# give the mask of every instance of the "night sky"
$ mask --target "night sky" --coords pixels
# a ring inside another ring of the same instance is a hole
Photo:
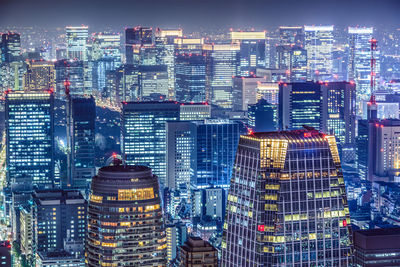
[[[235,0],[231,1],[209,0],[96,0],[0,0],[0,25],[5,26],[13,25],[22,26],[34,25],[43,26],[60,26],[86,24],[99,27],[105,26],[138,25],[169,27],[181,26],[186,28],[213,27],[243,27],[250,26],[259,27],[283,25],[322,24],[351,25],[360,25],[375,26],[384,25],[396,27],[400,26],[400,0],[273,0]]]

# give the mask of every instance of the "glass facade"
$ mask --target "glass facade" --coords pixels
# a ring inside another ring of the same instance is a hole
[[[176,79],[175,89],[176,91],[176,100],[182,102],[204,102],[208,100],[206,93],[206,57],[201,54],[180,54],[176,56],[176,63],[175,67]]]
[[[95,173],[95,127],[96,111],[95,100],[92,98],[74,98],[69,101],[69,124],[68,135],[70,139],[70,143],[71,149],[68,169],[69,177],[67,187],[70,187],[82,189],[86,189]]]
[[[333,44],[333,36],[334,26],[304,26],[305,34],[305,49],[307,50],[308,60],[308,74],[307,76],[308,80],[312,80],[316,81],[321,80],[329,80],[332,78],[333,58],[332,60]]]
[[[157,178],[148,167],[140,166],[117,166],[104,167],[100,169],[98,175],[93,178],[88,209],[88,234],[86,240],[86,266],[92,267],[109,266],[118,266],[122,263],[126,266],[166,266],[167,239],[162,214],[161,200]]]
[[[139,164],[149,166],[159,178],[162,186],[164,186],[166,181],[166,129],[165,122],[170,121],[179,120],[179,104],[176,102],[129,102],[123,105],[122,116],[122,136],[123,140],[121,149],[125,155],[127,164]]]
[[[239,124],[228,120],[206,120],[203,122],[193,122],[191,125],[191,130],[195,146],[192,157],[191,171],[192,173],[191,183],[194,188],[204,188],[212,186],[223,187],[227,188],[229,187],[234,157],[236,151],[240,133],[240,129]]]
[[[334,136],[325,135],[317,131],[298,130],[292,131],[263,133],[241,136],[238,148],[229,192],[223,233],[222,250],[222,266],[349,266],[351,262],[351,232],[349,212],[340,161]]]
[[[301,129],[305,125],[321,130],[324,129],[322,93],[320,83],[307,82],[303,83],[281,83],[279,87],[279,125],[281,130],[292,129]]]
[[[240,61],[239,66],[238,75],[247,77],[256,73],[256,68],[265,67],[266,61],[266,33],[262,31],[263,32],[237,32],[231,31],[231,39],[233,43],[240,42]]]
[[[6,94],[6,131],[7,149],[6,153],[7,169],[7,182],[10,184],[18,183],[22,180],[27,178],[32,179],[32,184],[40,188],[52,188],[54,180],[54,97],[52,91],[15,91]]]
[[[67,26],[66,29],[67,56],[67,59],[74,60],[87,61],[88,57],[87,52],[88,28],[88,26],[76,26],[78,27],[71,26]]]
[[[233,104],[232,87],[233,86],[232,77],[236,76],[239,63],[239,57],[240,47],[239,43],[234,43],[232,44],[205,44],[203,48],[207,58],[207,87],[210,91],[207,97],[214,104],[224,108],[232,108]]]

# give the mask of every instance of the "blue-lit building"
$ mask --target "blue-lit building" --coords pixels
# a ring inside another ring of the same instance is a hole
[[[69,102],[68,122],[69,128],[67,134],[70,144],[70,152],[68,164],[68,179],[67,184],[62,185],[65,187],[70,187],[80,189],[86,189],[95,173],[95,129],[96,109],[94,97],[89,98],[72,98]]]
[[[265,99],[260,99],[257,103],[248,106],[248,122],[249,126],[254,132],[258,132],[275,131],[278,129],[278,119],[277,115],[278,111],[277,105],[268,103]]]
[[[33,193],[33,207],[34,229],[35,251],[44,253],[66,251],[78,258],[83,258],[84,247],[84,243],[86,231],[87,213],[86,215],[87,202],[81,193],[76,190],[40,190]]]
[[[191,163],[191,184],[193,188],[204,188],[214,186],[228,188],[229,186],[232,173],[232,169],[239,137],[241,133],[239,123],[234,122],[227,120],[206,120],[202,121],[196,121],[191,123],[191,132],[194,142],[194,148]]]
[[[279,86],[279,103],[278,107],[279,128],[282,130],[302,129],[304,125],[318,129],[323,130],[325,126],[325,122],[323,118],[323,106],[321,84],[312,82],[305,82],[303,83],[281,83]]]
[[[151,101],[147,102],[129,102],[123,105],[122,114],[122,152],[126,158],[126,163],[130,165],[144,165],[150,167],[158,177],[161,185],[164,186],[166,182],[166,128],[165,123],[168,121],[178,120],[180,115],[180,105],[176,102],[162,102]]]
[[[31,179],[33,185],[39,188],[52,188],[54,183],[54,95],[52,91],[15,91],[6,94],[6,113],[6,131],[7,149],[6,153],[7,173],[7,183],[10,185],[17,183],[22,179]]]
[[[0,62],[9,63],[13,62],[18,61],[21,59],[21,47],[20,34],[11,32],[7,32],[9,33],[4,33],[1,35],[0,50]]]
[[[175,85],[176,95],[176,100],[183,102],[205,102],[208,98],[206,87],[206,57],[202,54],[180,54],[176,55],[175,68],[176,81]]]
[[[256,73],[256,68],[261,68],[266,66],[266,34],[264,31],[254,32],[245,32],[231,31],[230,35],[232,42],[240,43],[240,61],[238,75],[247,77]]]
[[[70,94],[73,96],[81,96],[85,94],[84,85],[85,80],[84,67],[83,61],[64,60],[60,60],[55,62],[56,81],[56,98],[65,98],[65,81],[68,80],[70,84]]]
[[[139,26],[140,27],[130,28],[126,28],[125,31],[125,47],[126,63],[130,65],[137,64],[138,62],[137,58],[137,53],[135,53],[135,48],[137,51],[137,48],[143,45],[151,45],[153,42],[153,33],[152,28],[141,27]]]
[[[206,81],[207,87],[207,100],[211,100],[212,104],[228,109],[232,108],[233,104],[233,99],[232,88],[233,84],[232,77],[236,76],[240,60],[239,56],[240,46],[237,42],[232,44],[207,44],[203,45],[203,50],[206,56],[207,66],[207,77]]]

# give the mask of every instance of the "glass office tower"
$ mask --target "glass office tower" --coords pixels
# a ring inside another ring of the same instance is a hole
[[[89,26],[67,26],[66,29],[67,54],[67,58],[72,60],[76,60],[87,61],[88,56],[87,53],[88,28],[88,27]]]
[[[238,148],[229,192],[223,233],[222,250],[222,266],[291,266],[295,267],[306,266],[349,266],[351,262],[351,232],[349,212],[340,161],[334,136],[326,135],[314,130],[296,130],[292,131],[257,133],[241,136]]]
[[[192,138],[194,146],[191,158],[191,181],[192,187],[197,189],[210,187],[212,186],[228,188],[230,183],[234,158],[240,134],[240,125],[235,122],[227,120],[218,120],[208,119],[208,120],[192,122],[190,128]]]
[[[305,36],[305,49],[307,50],[308,62],[308,80],[316,80],[314,81],[323,80],[329,80],[332,78],[333,58],[332,60],[333,44],[333,36],[334,26],[304,26]]]
[[[79,189],[86,189],[95,173],[95,130],[96,108],[94,97],[88,98],[74,98],[69,101],[68,112],[69,116],[67,137],[69,138],[70,149],[68,165],[68,181],[66,186]]]
[[[240,61],[239,58],[240,47],[239,43],[235,43],[231,44],[206,44],[202,46],[207,58],[207,87],[209,91],[207,98],[214,104],[226,109],[232,108],[233,103],[232,88],[233,85],[232,78],[237,75],[237,70]]]
[[[176,100],[182,102],[203,102],[208,100],[208,92],[206,92],[206,57],[201,54],[197,54],[185,53],[176,55],[175,75],[176,81],[175,86]]]
[[[1,35],[0,52],[0,62],[9,63],[19,61],[21,58],[21,47],[20,34],[11,32],[7,32],[9,33],[4,33]]]
[[[164,187],[166,178],[166,127],[165,123],[168,121],[178,120],[180,107],[179,103],[175,102],[160,102],[150,101],[148,102],[129,102],[123,105],[122,114],[122,153],[125,155],[127,164],[139,164],[149,166],[160,179],[160,184]]]
[[[248,76],[256,73],[256,68],[261,67],[265,67],[266,63],[266,34],[264,31],[254,32],[239,32],[231,31],[231,38],[232,42],[236,43],[240,43],[240,63],[238,75],[247,77]]]
[[[362,99],[368,99],[370,96],[370,91],[371,87],[370,83],[371,67],[371,45],[370,41],[373,37],[374,29],[372,28],[368,28],[348,27],[349,41],[349,49],[348,72],[348,81],[353,81],[356,83],[357,93],[358,97]],[[375,52],[376,66],[375,72],[378,78],[379,76],[380,66],[379,61],[379,50]]]
[[[6,154],[7,168],[7,180],[8,184],[18,183],[27,178],[31,179],[33,185],[39,188],[52,188],[54,181],[54,100],[53,91],[22,91],[8,92],[6,95],[5,114],[6,118],[6,130],[7,150]]]
[[[321,130],[325,129],[325,121],[323,117],[323,106],[321,84],[312,82],[300,82],[298,83],[281,83],[279,86],[279,101],[278,110],[279,126],[281,130],[294,129],[301,129],[305,125]]]
[[[153,175],[150,168],[143,166],[136,166],[116,165],[104,167],[99,170],[98,175],[93,177],[91,188],[88,211],[88,231],[86,241],[86,266],[92,267],[111,266],[166,266],[166,252],[167,242],[162,213],[161,199],[157,177]]]

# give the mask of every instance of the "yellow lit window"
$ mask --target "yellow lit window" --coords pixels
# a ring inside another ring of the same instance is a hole
[[[153,188],[143,188],[139,189],[122,189],[118,190],[118,200],[126,201],[139,200],[145,200],[154,198],[154,192]]]
[[[103,197],[101,196],[93,195],[93,193],[90,197],[90,201],[98,203],[102,203]]]

